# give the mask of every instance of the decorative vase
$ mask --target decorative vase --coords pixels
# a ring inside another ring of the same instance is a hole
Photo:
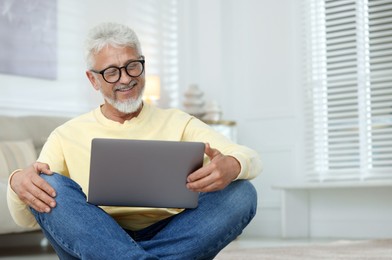
[[[196,117],[201,118],[204,114],[205,113],[203,108],[205,103],[204,100],[204,95],[203,91],[200,90],[197,85],[193,84],[189,86],[189,87],[184,93],[184,99],[183,104],[185,112],[186,112]]]
[[[205,113],[202,118],[204,120],[214,121],[218,121],[222,119],[222,110],[219,104],[215,101],[209,101],[211,102],[207,102],[204,108],[204,111]]]

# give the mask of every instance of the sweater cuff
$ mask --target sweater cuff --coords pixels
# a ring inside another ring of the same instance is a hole
[[[39,227],[38,224],[35,219],[29,208],[29,206],[22,201],[11,187],[10,182],[14,174],[22,170],[23,169],[18,169],[14,171],[13,171],[10,176],[8,180],[7,191],[7,202],[9,211],[13,219],[16,224],[22,227],[36,228]]]
[[[246,158],[242,155],[238,153],[230,154],[230,156],[234,157],[239,163],[241,168],[240,172],[234,181],[236,180],[243,179],[249,179],[248,162]]]

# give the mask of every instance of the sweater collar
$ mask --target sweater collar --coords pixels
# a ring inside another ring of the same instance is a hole
[[[122,124],[118,122],[109,119],[104,116],[101,110],[101,105],[93,111],[94,114],[98,122],[99,122],[104,125],[114,127],[119,127],[126,126],[139,122],[143,121],[147,117],[151,110],[151,106],[147,103],[143,103],[143,107],[138,116],[135,117],[129,120],[127,120]]]

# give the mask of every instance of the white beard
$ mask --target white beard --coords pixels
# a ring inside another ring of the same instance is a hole
[[[122,101],[117,101],[111,98],[104,95],[103,95],[106,102],[107,102],[119,111],[123,113],[128,114],[136,112],[140,107],[142,103],[143,99],[141,94],[137,99],[129,99],[125,101],[121,102]],[[102,91],[100,92],[103,94]]]
[[[100,91],[102,95],[106,101],[107,102],[119,111],[123,113],[128,114],[136,112],[141,106],[143,101],[142,96],[143,98],[144,87],[142,93],[135,99],[129,99],[122,102],[114,99],[105,95],[102,90],[101,86],[99,87]],[[118,88],[126,87],[128,86],[121,85],[116,87]]]

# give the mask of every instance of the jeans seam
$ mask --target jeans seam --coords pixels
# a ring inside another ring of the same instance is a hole
[[[210,247],[210,250],[207,251],[199,257],[199,256],[193,259],[205,259],[205,257],[208,257],[211,252],[215,252],[216,250],[216,248],[220,248],[223,243],[232,235],[237,228],[242,226],[241,224],[244,223],[244,221],[240,222],[242,223],[237,225],[233,228],[232,228],[230,232],[228,232],[226,236],[222,239],[218,241],[217,241],[213,247]]]
[[[68,253],[75,256],[75,254],[77,258],[81,258],[81,255],[79,254],[72,248],[66,243],[61,239],[58,238],[57,233],[49,226],[47,221],[43,218],[42,218],[40,214],[38,214],[39,217],[41,222],[44,223],[47,228],[48,231],[50,231],[52,238],[56,240],[58,244],[62,244],[67,250],[68,248]]]
[[[224,243],[224,241],[228,241],[226,240],[231,237],[235,232],[235,231],[239,229],[245,225],[245,223],[249,223],[253,218],[255,216],[255,212],[253,209],[250,213],[249,217],[245,218],[237,225],[233,228],[232,228],[230,232],[228,232],[226,236],[218,241],[216,243],[214,247],[210,247],[211,249],[207,251],[203,254],[201,258],[198,257],[194,259],[203,259],[206,257],[208,257],[211,252],[215,252],[216,250],[216,248],[220,248]]]

